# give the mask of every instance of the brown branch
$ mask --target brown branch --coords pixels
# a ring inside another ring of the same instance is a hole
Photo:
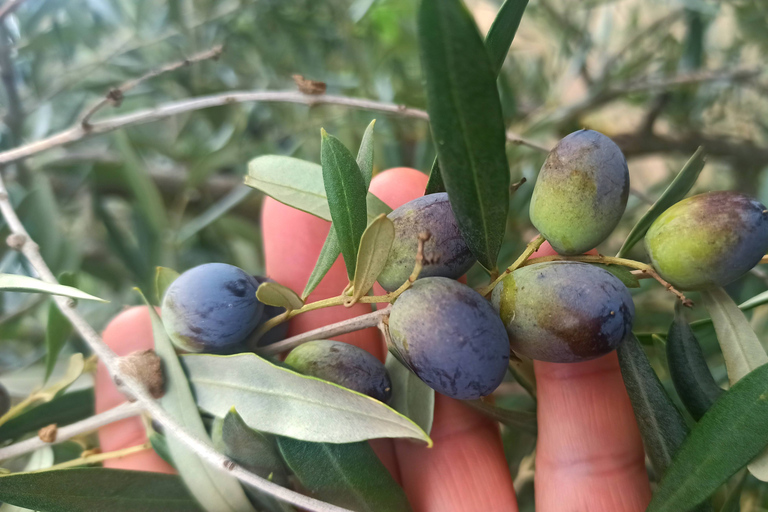
[[[217,45],[210,49],[179,61],[171,63],[151,71],[140,77],[130,80],[115,88],[111,88],[104,97],[85,111],[81,118],[81,124],[86,130],[91,126],[89,122],[92,116],[101,109],[107,105],[111,105],[119,107],[124,97],[125,93],[134,88],[141,83],[152,78],[199,62],[211,59],[216,60],[222,53],[223,49],[223,45]]]

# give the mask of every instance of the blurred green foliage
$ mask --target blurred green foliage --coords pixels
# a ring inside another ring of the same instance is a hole
[[[129,128],[42,153],[5,169],[14,205],[55,273],[76,271],[81,289],[113,301],[109,306],[81,303],[80,310],[99,329],[124,305],[137,303],[133,285],[151,292],[158,264],[179,270],[210,261],[230,262],[256,274],[264,271],[259,222],[261,196],[238,187],[250,158],[273,153],[320,162],[320,126],[339,137],[349,147],[355,147],[371,119],[377,117],[375,170],[408,165],[428,172],[435,154],[426,122],[335,106],[247,103],[203,110]],[[614,1],[531,0],[498,82],[506,125],[515,132],[547,146],[583,125],[612,136],[628,157],[634,192],[619,228],[600,250],[614,255],[633,226],[700,144],[708,155],[707,165],[692,192],[729,188],[744,191],[768,203],[768,123],[768,78],[762,57],[768,49],[768,6],[764,0]],[[329,93],[425,108],[425,97],[416,39],[416,5],[413,0],[70,0],[27,0],[0,28],[0,66],[2,73],[0,151],[41,139],[76,124],[81,113],[111,88],[154,69],[223,43],[223,56],[147,80],[128,93],[119,108],[103,108],[94,120],[188,98],[236,90],[294,90],[293,73],[326,83]],[[0,374],[43,365],[47,298],[6,292],[0,298]],[[544,154],[532,148],[508,144],[511,181],[528,180],[510,199],[510,214],[500,262],[509,264],[535,234],[528,219],[528,202]],[[673,317],[674,298],[646,279],[634,293],[638,312],[636,330],[663,384],[673,394],[661,341]],[[533,448],[532,436],[505,430],[506,451],[520,490],[521,510],[532,510],[531,476],[517,467]],[[766,289],[768,275],[760,268],[727,288],[738,303]],[[717,381],[726,381],[722,359],[711,326],[696,331]],[[497,0],[467,1],[482,31],[487,30],[501,2]],[[0,250],[0,272],[31,274],[28,265],[16,252]],[[748,477],[742,502],[768,508],[768,489]],[[761,341],[768,333],[766,306],[748,313]],[[470,285],[485,282],[485,273],[477,266],[470,275]],[[84,348],[75,337],[62,354]],[[641,243],[627,256],[645,259]],[[513,394],[502,400],[531,403]],[[696,307],[691,319],[707,316]],[[663,335],[654,344],[647,332]]]

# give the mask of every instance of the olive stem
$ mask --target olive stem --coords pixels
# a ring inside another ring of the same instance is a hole
[[[541,235],[539,235],[528,244],[522,254],[516,259],[514,263],[510,266],[490,283],[487,287],[480,290],[481,295],[486,296],[491,293],[498,283],[506,276],[518,268],[524,265],[526,261],[532,254],[538,250],[545,241],[545,238]]]
[[[150,442],[145,443],[118,450],[102,453],[96,453],[87,455],[42,469],[34,472],[40,472],[53,471],[77,466],[93,464],[112,459],[120,458],[153,448]]]
[[[330,338],[336,336],[379,325],[390,313],[391,305],[387,307],[370,313],[315,329],[286,339],[270,345],[256,349],[256,354],[266,356],[275,355],[292,349],[306,342],[322,339]]]

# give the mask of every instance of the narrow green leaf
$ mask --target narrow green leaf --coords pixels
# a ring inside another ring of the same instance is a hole
[[[327,236],[317,261],[302,294],[302,299],[306,299],[322,280],[335,262],[341,251],[335,229],[332,224],[330,230]]]
[[[366,191],[368,190],[372,179],[374,166],[374,142],[373,131],[376,120],[374,118],[366,129],[362,138],[356,159],[357,164],[363,177]]]
[[[628,288],[640,288],[640,283],[636,276],[632,274],[631,270],[629,268],[619,265],[609,265],[596,263],[592,265],[602,268],[615,276]]]
[[[79,353],[71,354],[68,364],[67,370],[62,378],[40,390],[34,392],[33,394],[37,399],[37,401],[48,402],[60,396],[81,376],[85,368],[85,364],[83,354]]]
[[[302,294],[302,299],[306,299],[322,280],[335,262],[341,252],[335,228],[332,224],[313,270]],[[372,178],[374,158],[373,131],[375,120],[373,120],[366,129],[360,146],[356,160],[363,176],[367,191]],[[372,210],[379,208],[383,205],[387,211],[377,215],[386,214],[392,211],[385,204],[376,198],[377,202],[376,208],[372,208],[371,199],[376,197],[368,193],[367,211],[370,223]]]
[[[239,186],[213,204],[202,213],[182,226],[179,230],[176,237],[176,243],[180,244],[215,222],[246,199],[252,191],[251,187]]]
[[[710,314],[724,358],[730,384],[733,385],[747,374],[768,362],[768,355],[753,330],[747,318],[723,288],[716,287],[701,292],[702,302]],[[768,450],[749,464],[749,472],[761,481],[768,482]]]
[[[517,31],[523,15],[529,0],[505,0],[498,13],[486,36],[485,43],[494,73],[498,75],[501,69]]]
[[[211,434],[216,449],[247,469],[282,486],[288,486],[288,471],[278,450],[276,441],[274,436],[250,429],[233,407],[223,418],[215,418]],[[274,512],[293,511],[291,506],[255,489],[247,487],[246,492],[256,503],[260,507],[266,511]]]
[[[367,227],[361,238],[356,264],[353,282],[354,289],[352,299],[357,301],[370,290],[386,264],[390,249],[395,237],[395,227],[391,220],[382,214]]]
[[[321,147],[321,161],[324,185],[328,199],[328,205],[350,281],[354,276],[354,270],[361,237],[367,225],[366,214],[367,207],[365,199],[366,195],[365,181],[354,158],[347,148],[336,138],[321,129],[322,138]]]
[[[625,385],[632,404],[641,434],[643,438],[647,454],[656,473],[660,475],[664,474],[678,449],[688,434],[688,428],[684,419],[666,392],[650,364],[645,353],[635,336],[630,334],[619,346],[617,351],[621,370]]]
[[[40,293],[70,297],[76,299],[89,300],[106,303],[110,302],[86,293],[70,286],[49,283],[32,277],[21,275],[0,273],[0,290],[5,291]]]
[[[431,432],[434,413],[434,400],[435,392],[412,372],[401,363],[388,351],[386,358],[385,365],[392,381],[392,392],[390,400],[390,406],[397,411],[409,418],[428,434]]]
[[[170,465],[175,468],[174,462],[168,446],[168,442],[165,436],[156,431],[152,430],[147,432],[148,439],[154,451],[166,462]]]
[[[176,467],[188,489],[203,508],[209,512],[250,512],[254,511],[237,479],[214,469],[200,459],[176,438],[172,434],[166,438],[169,451]],[[187,379],[171,342],[166,333],[161,320],[144,295],[139,292],[148,308],[151,319],[155,345],[155,351],[162,360],[166,382],[166,391],[160,402],[165,410],[196,436],[212,444],[204,426]]]
[[[768,422],[768,365],[764,365],[751,372],[722,395],[696,425],[680,448],[659,485],[648,508],[648,512],[678,512],[690,509],[703,501],[768,445],[768,431],[765,427]]]
[[[424,431],[411,421],[377,400],[334,384],[297,373],[273,364],[253,354],[241,354],[230,356],[217,356],[206,354],[186,354],[181,357],[200,408],[216,416],[223,416],[234,406],[250,427],[257,430],[313,442],[347,443],[376,438],[403,437],[421,440],[431,445],[431,441]]]
[[[537,417],[535,412],[514,410],[502,408],[485,402],[481,400],[472,400],[464,402],[470,407],[481,412],[491,418],[513,429],[524,431],[534,435],[537,435]]]
[[[269,281],[260,284],[257,290],[256,295],[257,299],[264,304],[271,306],[279,307],[288,310],[300,309],[304,305],[304,301],[292,290],[285,286],[275,282]]]
[[[505,148],[505,132],[494,72],[488,54],[472,17],[460,0],[422,0],[418,21],[422,66],[426,77],[427,103],[431,128],[437,149],[440,171],[462,234],[469,247],[483,266],[490,270],[496,268],[496,260],[505,231],[508,210],[510,177]]]
[[[669,329],[666,346],[669,369],[674,386],[681,400],[694,419],[698,421],[712,405],[724,392],[715,381],[708,367],[700,345],[686,319],[681,303],[677,302],[675,309],[675,317]]]
[[[651,225],[661,213],[685,197],[695,183],[705,163],[704,149],[700,146],[683,167],[676,177],[659,198],[632,229],[616,257],[624,257],[645,235]]]
[[[178,476],[159,473],[99,468],[74,468],[68,469],[27,473],[18,473],[0,477],[0,500],[18,506],[43,512],[147,512],[192,512],[201,510]]]
[[[10,439],[15,439],[27,433],[36,431],[54,422],[61,427],[89,417],[93,414],[94,406],[93,388],[92,388],[62,394],[49,402],[41,404],[25,411],[0,426],[0,443]]]
[[[278,445],[285,460],[302,485],[310,491],[312,495],[324,501],[360,512],[407,512],[412,510],[403,490],[393,479],[367,442],[344,444],[312,443],[278,436]]]
[[[47,382],[54,368],[60,352],[72,332],[72,327],[69,321],[59,309],[55,303],[51,302],[49,306],[45,340],[46,350],[45,362],[46,368],[44,382]],[[60,275],[58,279],[59,283],[64,286],[76,287],[76,278],[74,274],[67,272]]]
[[[331,221],[331,216],[324,186],[322,169],[320,165],[291,157],[272,155],[266,155],[251,160],[248,165],[248,174],[245,178],[245,184],[259,190],[282,203],[326,220]],[[368,223],[382,213],[387,214],[392,211],[385,203],[369,192],[366,197]]]
[[[515,354],[515,357],[511,357],[509,368],[511,373],[515,379],[530,395],[535,400],[537,396],[536,387],[536,379],[532,360],[520,354]]]
[[[737,483],[729,493],[719,512],[741,512],[741,507],[740,502],[742,493],[746,479],[747,472],[743,471],[739,477]]]
[[[431,169],[428,182],[425,191],[425,195],[436,193],[445,192],[445,186],[440,172],[439,161],[437,156],[433,162]]]
[[[157,304],[161,304],[166,291],[171,284],[181,275],[175,270],[165,267],[159,266],[156,267],[155,280],[155,293]]]

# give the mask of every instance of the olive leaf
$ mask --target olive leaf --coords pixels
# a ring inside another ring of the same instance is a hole
[[[412,510],[403,490],[395,481],[367,442],[361,442],[344,444],[314,443],[278,436],[277,442],[284,459],[300,483],[316,497],[324,501],[360,512],[407,512]]]
[[[509,203],[510,176],[505,147],[506,138],[495,74],[487,51],[471,15],[460,0],[423,0],[419,11],[418,31],[422,65],[426,80],[427,104],[431,129],[437,148],[440,172],[462,235],[479,262],[488,270],[494,269],[505,230]]]
[[[655,471],[660,475],[664,474],[677,451],[688,434],[687,424],[663,387],[636,337],[630,333],[621,343],[617,350],[621,372],[646,449],[647,454]]]
[[[49,303],[45,340],[46,351],[45,362],[45,372],[44,383],[49,379],[54,368],[60,352],[72,332],[72,327],[68,319],[61,311],[54,302]],[[60,275],[58,279],[60,285],[76,287],[76,277],[74,273],[66,272]]]
[[[306,299],[317,286],[330,269],[340,254],[340,248],[335,228],[332,224],[319,256],[302,294],[302,298]],[[374,145],[373,132],[375,121],[374,119],[368,126],[365,131],[357,154],[356,161],[360,169],[367,191],[372,178],[374,158]],[[370,217],[371,205],[369,200],[367,207],[369,222],[371,222]],[[392,210],[387,207],[387,211],[382,213],[387,214]],[[368,195],[369,199],[376,196]]]
[[[646,512],[677,512],[690,509],[702,502],[768,445],[768,429],[764,428],[768,421],[768,365],[762,365],[737,382],[717,400],[691,431],[676,454],[655,492]]]
[[[166,291],[170,285],[181,275],[176,271],[167,267],[157,266],[155,274],[155,296],[158,304],[161,304]]]
[[[346,147],[335,137],[321,129],[321,163],[323,175],[323,180],[328,200],[329,209],[349,279],[353,280],[360,240],[367,224],[366,215],[367,207],[365,199],[366,193],[365,181],[355,159]]]
[[[367,227],[361,238],[357,259],[353,283],[354,290],[351,299],[356,302],[372,288],[387,261],[389,253],[395,237],[395,230],[394,223],[386,216],[382,214]]]
[[[245,184],[262,192],[276,200],[291,207],[311,214],[328,221],[332,221],[323,180],[322,167],[317,164],[296,158],[276,155],[264,155],[251,160],[248,165],[248,174],[245,178]],[[366,197],[368,223],[382,213],[387,214],[393,211],[386,204],[373,194],[368,193]]]
[[[230,356],[217,356],[206,354],[186,354],[180,358],[186,370],[199,408],[217,416],[223,416],[234,406],[250,428],[265,432],[315,442],[345,443],[377,438],[412,438],[431,444],[431,440],[425,432],[410,420],[375,399],[340,386],[275,365],[253,354],[247,353]]]
[[[0,443],[10,439],[15,439],[29,432],[34,432],[45,426],[55,423],[60,426],[64,426],[86,418],[93,414],[94,406],[93,388],[81,390],[61,394],[50,401],[24,411],[0,425]]]
[[[715,381],[708,367],[700,345],[686,319],[682,304],[678,301],[675,308],[675,315],[667,336],[666,349],[669,369],[674,386],[681,400],[694,419],[698,421],[724,391]]]
[[[491,26],[486,36],[484,44],[489,56],[490,62],[496,76],[498,76],[515,36],[527,4],[529,0],[505,0]],[[446,191],[440,171],[438,158],[435,158],[432,165],[425,194],[437,193]]]
[[[36,293],[40,293],[63,296],[78,299],[95,301],[104,303],[108,303],[109,301],[99,298],[72,287],[59,284],[49,283],[32,277],[21,275],[0,273],[0,291],[6,291]]]
[[[241,203],[254,191],[250,188],[242,185],[235,188],[225,196],[220,199],[213,204],[202,213],[188,222],[179,229],[175,240],[177,244],[181,244],[189,239],[199,232],[212,224]]]
[[[99,468],[74,468],[27,473],[16,473],[0,477],[0,501],[29,509],[50,512],[101,512],[106,510],[125,512],[193,512],[202,510],[186,488],[179,476],[159,473]]]
[[[174,436],[169,434],[165,440],[174,463],[188,489],[203,508],[209,512],[220,511],[255,512],[237,479],[216,469],[205,463],[194,453]],[[160,400],[162,407],[193,434],[210,444],[212,444],[199,413],[191,389],[174,348],[156,311],[151,306],[144,295],[138,291],[148,308],[151,320],[156,354],[162,359],[166,384],[165,394]]]
[[[710,314],[724,358],[729,381],[732,385],[757,368],[768,363],[768,355],[753,330],[747,318],[723,288],[715,287],[701,292],[702,302]],[[748,465],[751,474],[761,481],[768,482],[768,449]]]
[[[623,257],[643,238],[653,222],[667,209],[685,197],[695,183],[705,164],[705,154],[703,148],[699,147],[687,162],[669,186],[636,224],[630,232],[616,257]]]
[[[285,286],[275,282],[268,281],[260,284],[256,292],[256,298],[264,304],[271,306],[279,307],[288,310],[300,309],[304,305],[304,301],[292,290]]]
[[[386,357],[385,366],[389,374],[392,384],[392,394],[389,402],[391,407],[410,419],[424,430],[428,435],[431,431],[434,413],[435,392],[397,359],[392,353],[388,352]]]

